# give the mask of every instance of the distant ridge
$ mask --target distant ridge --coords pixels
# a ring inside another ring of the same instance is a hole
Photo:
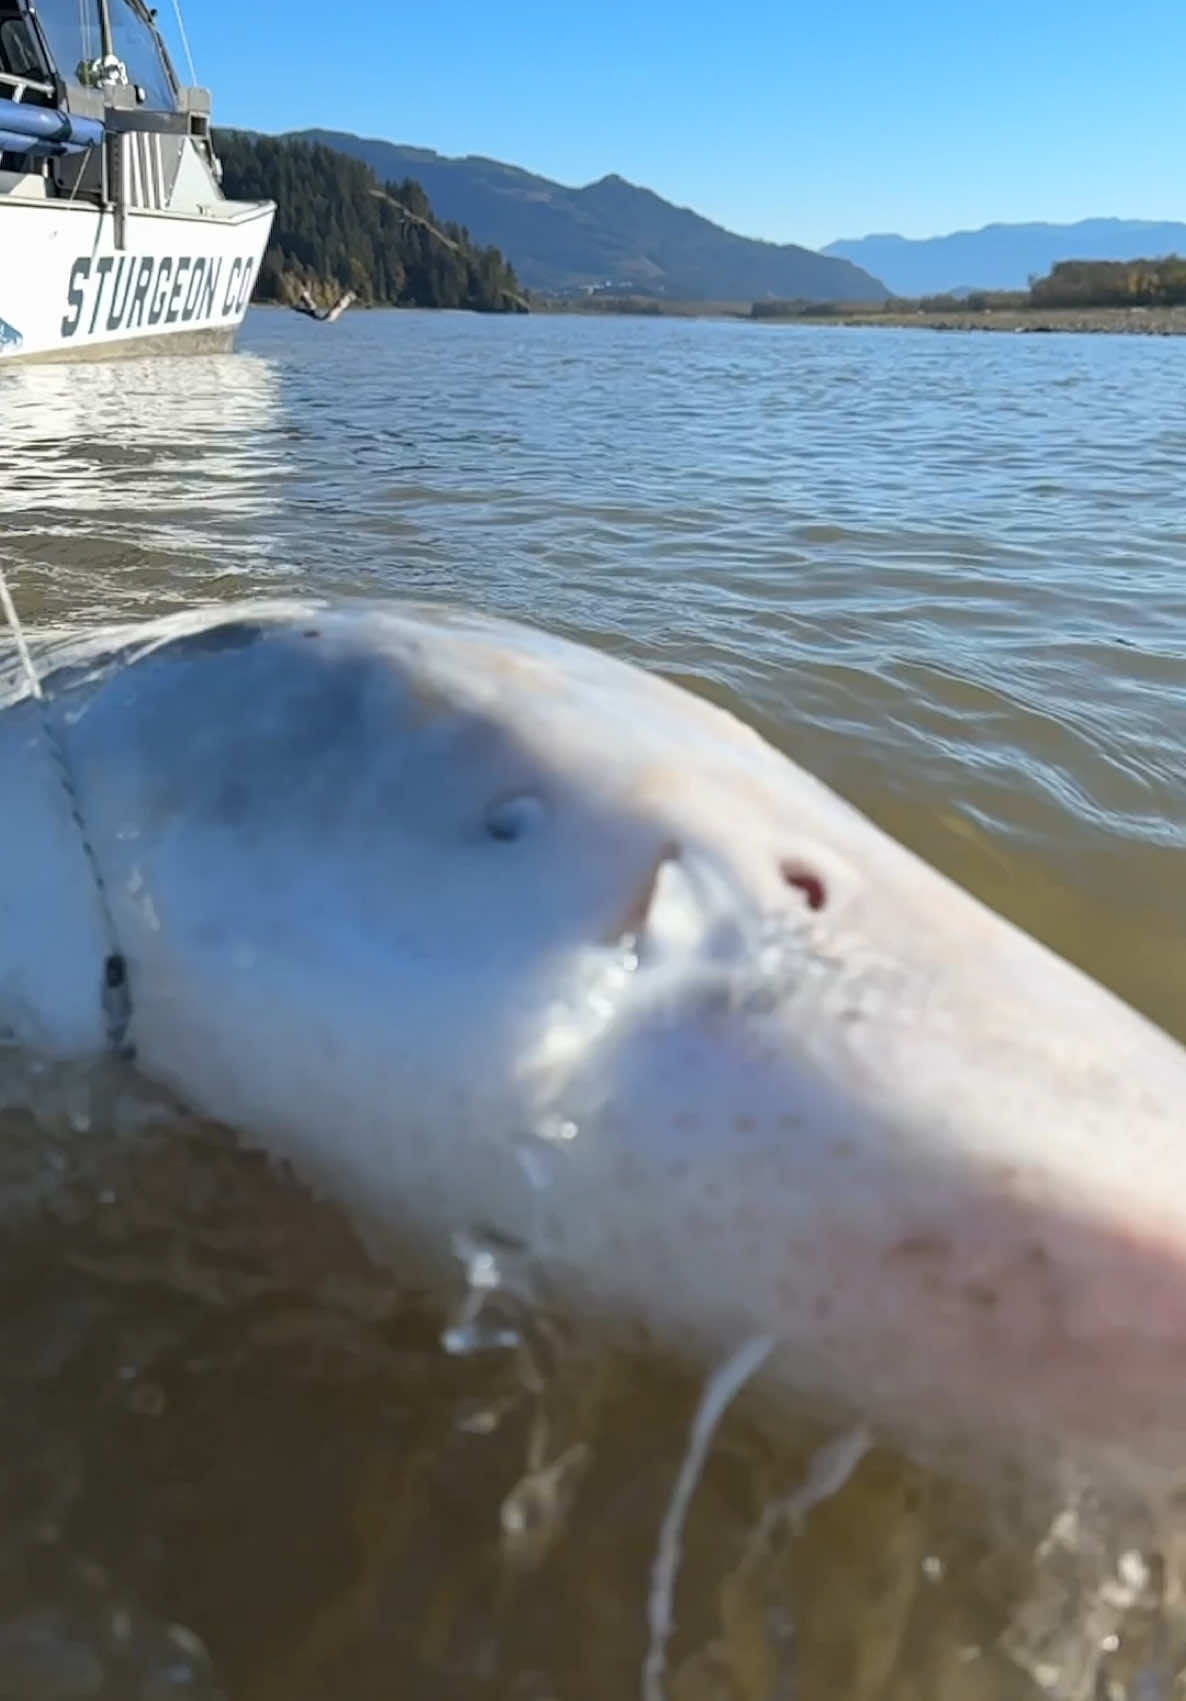
[[[1094,218],[1068,224],[1038,223],[998,224],[926,239],[909,239],[888,233],[830,243],[822,253],[848,260],[875,273],[897,295],[914,296],[974,289],[1025,290],[1031,276],[1045,275],[1060,260],[1128,260],[1161,258],[1173,253],[1186,254],[1186,223]]]
[[[321,143],[367,164],[381,182],[414,178],[422,185],[439,216],[464,228],[476,244],[496,246],[511,262],[521,283],[537,291],[560,292],[606,287],[683,300],[749,301],[769,296],[810,300],[881,301],[888,293],[881,282],[846,259],[826,256],[799,246],[768,243],[739,236],[614,174],[575,190],[508,164],[476,156],[449,158],[430,150],[316,128],[289,134],[295,139]]]

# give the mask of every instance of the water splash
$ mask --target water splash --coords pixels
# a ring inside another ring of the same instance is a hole
[[[1035,1549],[1033,1585],[1001,1637],[1007,1655],[1051,1701],[1090,1701],[1098,1695],[1109,1701],[1169,1701],[1176,1694],[1175,1675],[1186,1649],[1173,1597],[1181,1589],[1157,1549],[1154,1531],[1142,1516],[1136,1530],[1087,1483],[1082,1483],[1059,1509]],[[1142,1546],[1124,1545],[1135,1533]]]

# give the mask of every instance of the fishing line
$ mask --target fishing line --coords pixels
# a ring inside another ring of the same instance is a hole
[[[126,1037],[132,1014],[126,960],[119,947],[117,933],[106,885],[82,816],[81,807],[66,752],[52,720],[50,710],[3,567],[0,562],[0,606],[14,638],[20,668],[37,707],[46,743],[60,780],[94,884],[108,946],[102,967],[101,1000],[109,1045],[120,1056],[130,1058],[133,1054]]]

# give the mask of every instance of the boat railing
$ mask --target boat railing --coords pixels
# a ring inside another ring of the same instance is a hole
[[[11,99],[15,103],[23,102],[30,92],[52,103],[55,98],[55,90],[52,84],[21,75],[0,70],[0,97]]]

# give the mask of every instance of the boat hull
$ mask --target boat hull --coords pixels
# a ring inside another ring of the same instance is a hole
[[[0,266],[0,366],[15,361],[220,351],[231,347],[248,307],[276,209],[269,203],[214,203],[208,211],[128,210],[124,216],[122,245],[117,246],[117,221],[112,212],[79,202],[0,198],[0,252],[20,263]]]

